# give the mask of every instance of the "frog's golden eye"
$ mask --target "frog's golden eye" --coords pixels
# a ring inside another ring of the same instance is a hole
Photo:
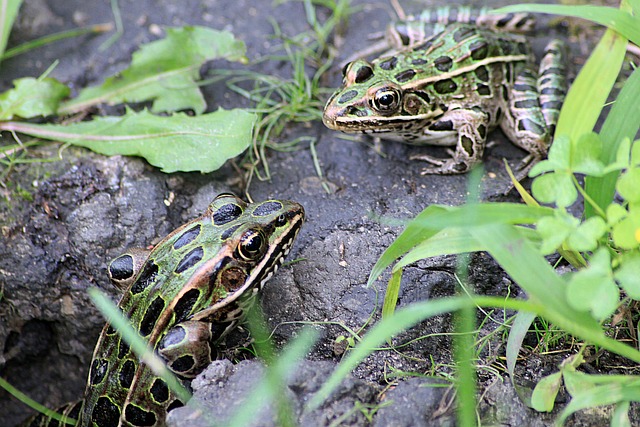
[[[381,88],[375,93],[373,101],[373,105],[375,109],[379,112],[383,114],[389,114],[395,112],[399,105],[400,101],[400,96],[399,92],[395,89],[391,88]]]

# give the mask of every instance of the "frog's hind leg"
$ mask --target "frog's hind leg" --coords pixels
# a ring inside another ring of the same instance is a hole
[[[537,82],[537,86],[540,94],[540,106],[547,126],[550,130],[551,135],[554,134],[561,107],[564,101],[568,87],[567,76],[566,44],[563,41],[555,39],[547,44],[544,54],[540,64],[539,75]]]

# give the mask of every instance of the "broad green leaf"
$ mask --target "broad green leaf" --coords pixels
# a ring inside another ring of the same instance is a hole
[[[611,163],[607,164],[604,170],[604,173],[607,174],[611,172],[616,172],[616,175],[621,170],[625,169],[629,167],[630,163],[631,142],[629,137],[624,137],[620,143],[617,149],[615,160]]]
[[[23,0],[0,0],[0,58],[5,50],[11,29]]]
[[[614,273],[614,277],[625,291],[627,295],[635,300],[640,300],[640,254],[636,253],[632,253],[622,259],[622,264]]]
[[[564,366],[562,371],[564,383],[567,390],[571,395],[579,394],[582,391],[589,389],[593,389],[596,385],[591,379],[592,375],[585,374],[579,371]]]
[[[529,173],[529,177],[535,177],[545,172],[570,171],[571,155],[571,139],[566,135],[560,135],[554,139],[553,143],[549,149],[548,155],[547,159],[541,161],[533,166]]]
[[[593,21],[604,26],[611,28],[637,44],[640,44],[640,17],[632,15],[626,11],[609,7],[585,5],[575,6],[571,6],[544,4],[518,4],[520,5],[508,6],[494,10],[493,13],[524,12],[534,12],[561,15],[571,16]]]
[[[631,150],[631,165],[635,166],[640,165],[640,140],[636,140],[633,144]],[[624,139],[628,142],[629,141],[629,137]]]
[[[537,384],[533,392],[531,399],[532,407],[536,410],[542,412],[551,412],[553,409],[555,400],[560,387],[562,383],[562,372],[556,372],[541,379]]]
[[[47,116],[56,113],[58,106],[62,99],[66,98],[70,92],[69,88],[65,85],[52,78],[36,79],[31,77],[18,79],[14,81],[14,88],[0,94],[0,120],[10,120],[15,117],[26,118],[31,118],[39,116]]]
[[[140,50],[133,54],[131,66],[116,76],[108,78],[102,85],[83,89],[79,95],[61,106],[59,113],[67,114],[83,110],[97,104],[106,103],[110,105],[129,102],[153,101],[152,112],[159,112],[192,109],[199,114],[205,110],[206,104],[198,85],[200,68],[206,61],[221,58],[233,61],[245,61],[245,46],[243,42],[235,39],[231,33],[198,26],[189,26],[178,28],[168,28],[166,38],[142,46]]]
[[[467,253],[476,252],[484,250],[483,244],[474,240],[472,236],[466,230],[453,227],[444,229],[428,239],[422,242],[409,251],[393,267],[394,272],[410,264],[426,258],[437,256]],[[531,228],[525,227],[518,227],[518,231],[529,241],[536,244],[540,242],[540,234]],[[544,216],[539,222],[545,220]]]
[[[634,167],[625,172],[619,177],[616,188],[621,197],[627,201],[633,203],[640,202],[640,168]]]
[[[623,401],[616,404],[613,411],[611,416],[610,427],[632,427],[629,415],[630,405],[630,401]]]
[[[110,116],[97,118],[91,121],[65,125],[45,124],[41,125],[11,122],[0,123],[0,130],[12,130],[41,138],[57,140],[84,147],[105,155],[130,155],[143,157],[150,163],[168,173],[178,171],[197,171],[205,173],[218,169],[229,159],[242,153],[251,143],[253,126],[256,119],[255,115],[239,109],[229,110],[220,109],[215,112],[193,117],[178,112],[170,116],[157,116],[145,111],[137,113],[130,110],[123,116],[115,117]]]
[[[606,249],[602,248],[595,252],[591,259],[589,266],[573,274],[570,279],[567,288],[567,298],[571,306],[575,309],[581,311],[589,310],[597,320],[602,320],[611,315],[615,310],[619,302],[620,294],[618,286],[614,282],[611,267],[611,261],[609,253]]]

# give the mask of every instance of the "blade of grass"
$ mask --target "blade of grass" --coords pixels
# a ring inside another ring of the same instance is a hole
[[[114,30],[112,23],[104,23],[102,24],[97,24],[87,27],[68,30],[45,36],[22,44],[13,48],[6,50],[4,54],[0,57],[0,60],[4,60],[21,54],[26,52],[49,44],[61,40],[81,36],[87,34],[97,34]]]
[[[485,224],[501,223],[520,224],[531,224],[543,217],[553,214],[553,209],[545,207],[534,207],[510,203],[494,203],[479,205],[468,205],[455,208],[435,205],[429,206],[414,219],[407,223],[406,228],[396,240],[385,250],[372,269],[366,286],[370,286],[385,269],[401,256],[419,243],[431,237],[446,227],[465,227],[471,224],[468,218],[473,218],[473,226],[479,226]]]
[[[0,0],[0,55],[2,55],[4,52],[6,47],[10,32],[23,0]],[[0,60],[3,58],[0,56]]]
[[[311,328],[304,328],[294,340],[290,342],[281,354],[275,359],[273,364],[267,368],[265,375],[266,378],[258,382],[256,386],[253,390],[246,398],[247,404],[242,406],[236,413],[232,419],[223,424],[230,427],[241,427],[249,425],[251,420],[255,420],[263,406],[258,403],[263,402],[272,402],[277,398],[277,394],[282,392],[279,388],[273,386],[274,379],[284,380],[293,372],[296,362],[302,359],[315,343],[318,336],[318,332]]]
[[[384,342],[393,336],[430,317],[459,310],[463,307],[473,306],[479,301],[486,306],[503,306],[507,308],[525,310],[536,312],[542,310],[542,307],[527,301],[517,300],[506,300],[502,298],[490,297],[478,297],[473,300],[466,297],[452,297],[415,303],[404,307],[398,310],[391,316],[379,322],[369,330],[356,347],[347,355],[308,403],[304,411],[310,411],[320,406],[330,395],[347,375],[363,360]]]
[[[587,61],[572,85],[564,102],[558,121],[555,135],[567,135],[573,140],[577,140],[583,135],[592,131],[619,73],[624,57],[627,40],[621,37],[611,30],[607,30]]]
[[[134,329],[115,304],[97,288],[90,288],[88,292],[93,302],[110,323],[130,346],[132,350],[155,374],[163,379],[171,390],[184,402],[188,401],[191,397],[191,395],[178,379],[166,366],[164,362],[148,347],[146,342],[142,336]]]
[[[509,374],[510,380],[519,397],[527,406],[531,407],[531,390],[527,389],[516,384],[515,379],[515,367],[523,341],[532,323],[537,316],[533,313],[519,311],[516,315],[508,336],[506,350],[507,370]]]
[[[14,397],[23,403],[48,417],[52,418],[67,425],[76,425],[76,420],[72,421],[68,418],[42,405],[28,396],[1,377],[0,378],[0,387],[4,389]]]
[[[626,81],[603,125],[600,134],[604,143],[601,160],[606,164],[614,163],[619,145],[624,138],[634,139],[640,127],[640,80],[640,70],[636,69]],[[585,190],[600,208],[605,209],[612,202],[615,191],[615,184],[620,171],[611,173],[599,178],[586,176],[585,183]],[[585,216],[588,218],[594,215],[594,209],[589,205],[585,203]]]
[[[338,366],[327,380],[309,402],[304,411],[310,411],[320,406],[330,395],[347,375],[382,343],[394,335],[411,327],[424,319],[441,314],[455,311],[467,306],[495,307],[532,313],[547,317],[560,327],[566,329],[570,333],[639,363],[640,363],[640,351],[606,336],[598,326],[593,327],[593,322],[582,322],[572,317],[572,313],[568,312],[564,315],[548,309],[546,305],[547,301],[539,302],[531,300],[527,301],[494,297],[477,296],[472,299],[465,297],[452,297],[412,304],[396,311],[394,315],[377,323],[363,338],[360,342]],[[557,278],[554,272],[550,273]],[[509,226],[498,226],[504,228]],[[534,280],[540,279],[536,276]]]
[[[631,40],[640,45],[640,16],[633,16],[625,10],[602,6],[582,5],[578,6],[572,5],[532,4],[520,4],[496,9],[491,13],[532,12],[572,16],[592,21],[615,30],[626,38]]]

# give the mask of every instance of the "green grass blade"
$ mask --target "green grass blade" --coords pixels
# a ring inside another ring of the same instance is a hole
[[[614,163],[619,145],[624,138],[634,139],[640,127],[640,80],[640,70],[636,69],[626,81],[610,111],[599,133],[604,144],[601,160],[606,164]],[[612,202],[615,191],[615,184],[620,172],[613,172],[599,178],[587,176],[585,180],[585,190],[600,208],[605,209]],[[585,204],[585,214],[587,218],[595,215],[590,205]]]
[[[0,0],[0,59],[6,47],[10,32],[23,0]]]
[[[430,238],[443,229],[449,227],[458,227],[479,226],[485,224],[503,223],[514,224],[531,224],[543,217],[553,214],[553,209],[545,207],[527,206],[519,204],[507,203],[493,203],[489,204],[472,204],[454,208],[434,205],[429,206],[414,219],[409,222],[406,228],[401,234],[385,251],[373,267],[368,280],[369,287],[381,273],[398,258],[415,246],[426,239]],[[471,225],[469,218],[474,219]]]
[[[76,425],[76,420],[72,421],[68,418],[63,416],[32,399],[28,396],[1,377],[0,378],[0,387],[4,389],[19,401],[41,413],[60,422],[64,423],[65,426],[70,425]]]
[[[311,328],[304,328],[293,341],[289,342],[287,346],[271,365],[266,368],[265,378],[258,382],[256,386],[250,394],[245,399],[247,404],[243,405],[241,409],[237,411],[233,418],[223,425],[230,427],[241,427],[250,425],[251,421],[256,420],[263,407],[260,403],[277,401],[278,397],[282,395],[280,388],[272,386],[285,380],[294,370],[295,364],[304,357],[318,339],[318,332]]]
[[[130,346],[132,350],[156,375],[160,377],[166,382],[168,386],[183,402],[187,402],[191,397],[191,395],[177,378],[166,366],[164,362],[148,347],[146,342],[131,325],[116,305],[97,288],[90,288],[88,291],[91,298],[95,305]]]
[[[578,140],[582,135],[592,131],[616,79],[620,70],[624,58],[627,41],[611,30],[607,30],[576,78],[569,91],[565,100],[559,117],[555,135],[567,135],[573,140]]]
[[[522,344],[530,326],[537,316],[533,313],[519,311],[516,315],[508,336],[506,351],[507,368],[511,382],[520,398],[527,406],[531,407],[531,391],[524,388],[515,383],[515,367]]]
[[[393,266],[393,272],[419,260],[437,256],[467,253],[482,251],[485,249],[484,245],[473,238],[466,229],[455,228],[446,228],[425,241],[419,244],[412,249],[399,261]],[[522,235],[531,242],[536,243],[540,241],[540,237],[536,230],[525,227],[519,227],[518,229]]]
[[[503,307],[539,312],[543,308],[526,301],[493,297],[477,297],[473,299],[466,297],[453,297],[411,304],[396,311],[393,316],[379,322],[367,332],[360,342],[337,367],[332,374],[308,403],[306,410],[313,410],[322,404],[338,386],[341,382],[354,368],[380,345],[395,335],[430,317],[459,310],[464,307],[473,307],[477,305]]]
[[[0,60],[4,60],[21,54],[26,52],[46,45],[54,42],[68,38],[76,37],[87,34],[96,34],[110,31],[114,28],[110,22],[105,24],[96,24],[88,27],[72,29],[49,35],[21,44],[20,45],[7,50],[0,56]]]
[[[484,243],[486,249],[519,286],[524,289],[532,300],[544,304],[546,314],[556,319],[561,319],[577,323],[591,331],[601,331],[600,325],[590,316],[585,312],[580,312],[572,308],[567,301],[565,280],[557,274],[542,255],[511,225],[497,224],[481,227],[469,228],[470,234],[476,239]]]
[[[393,273],[388,283],[383,303],[382,312],[382,318],[384,319],[390,316],[394,313],[398,298],[399,292],[402,276],[402,270],[397,268]]]
[[[612,29],[618,32],[626,38],[632,40],[635,44],[640,44],[640,16],[634,16],[623,10],[602,6],[583,5],[577,6],[571,6],[544,4],[519,4],[505,7],[494,10],[493,13],[528,12],[532,12],[572,16],[592,21]]]

